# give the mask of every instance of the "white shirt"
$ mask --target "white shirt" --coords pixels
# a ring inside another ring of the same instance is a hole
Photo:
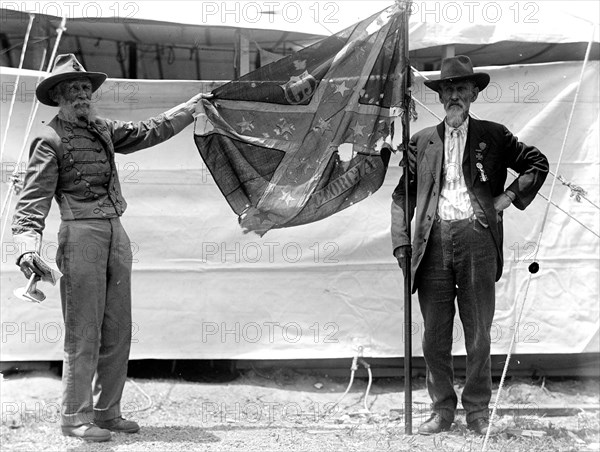
[[[468,117],[458,128],[454,128],[445,123],[444,152],[444,160],[442,178],[442,187],[438,207],[438,214],[441,219],[446,220],[456,220],[470,218],[474,213],[463,174],[462,167],[463,156],[466,144],[469,119]]]

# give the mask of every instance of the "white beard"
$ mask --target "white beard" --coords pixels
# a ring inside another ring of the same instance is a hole
[[[469,113],[461,108],[455,107],[450,107],[446,112],[446,122],[452,127],[457,128],[463,123]]]
[[[75,124],[81,121],[86,123],[94,121],[97,117],[97,112],[95,106],[90,102],[88,108],[76,108],[80,101],[70,102],[61,97],[59,101],[59,117],[64,120]]]

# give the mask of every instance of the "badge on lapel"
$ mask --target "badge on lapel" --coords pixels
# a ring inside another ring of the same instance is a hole
[[[477,161],[476,166],[479,172],[479,177],[481,182],[485,182],[489,179],[488,178],[486,174],[482,163],[483,157],[483,152],[486,148],[487,147],[486,143],[483,142],[479,143],[479,148],[475,150],[475,156]]]

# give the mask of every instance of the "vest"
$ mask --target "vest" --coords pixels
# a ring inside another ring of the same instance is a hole
[[[59,207],[62,220],[97,219],[114,218],[123,214],[127,205],[122,195],[114,158],[114,149],[111,136],[105,119],[98,119],[86,126],[77,125],[63,120],[56,116],[48,125],[40,139],[48,143],[56,153],[59,175],[55,195]]]

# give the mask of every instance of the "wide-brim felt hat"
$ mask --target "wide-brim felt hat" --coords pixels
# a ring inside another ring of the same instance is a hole
[[[95,92],[107,78],[107,74],[99,72],[87,72],[76,58],[74,54],[61,54],[56,57],[55,63],[51,74],[42,81],[36,88],[36,96],[41,103],[51,106],[59,106],[50,96],[49,93],[51,89],[61,82],[75,79],[85,77],[90,79],[92,86],[92,92]]]
[[[442,61],[440,75],[439,79],[425,81],[424,84],[431,89],[437,92],[439,92],[442,82],[456,82],[470,80],[474,82],[481,92],[489,84],[490,78],[489,74],[482,72],[474,72],[472,62],[468,56],[460,55],[453,57],[447,58]]]

